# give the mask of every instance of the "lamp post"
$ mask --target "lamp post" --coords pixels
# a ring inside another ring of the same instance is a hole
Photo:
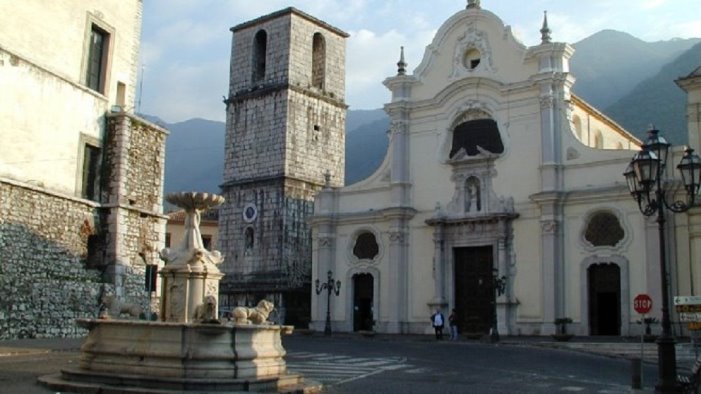
[[[701,158],[688,147],[677,167],[680,171],[685,194],[685,201],[677,200],[674,195],[675,183],[664,179],[667,157],[670,145],[652,125],[648,133],[648,138],[640,151],[633,157],[624,174],[629,190],[643,215],[648,216],[656,215],[658,224],[660,272],[662,299],[662,335],[657,339],[658,351],[658,381],[654,390],[659,393],[669,393],[676,392],[676,365],[675,340],[671,333],[671,325],[669,303],[669,287],[664,228],[665,218],[665,208],[674,213],[687,211],[693,204],[701,182]]]
[[[502,275],[500,278],[498,275],[498,270],[493,268],[493,287],[494,291],[493,306],[493,325],[490,336],[490,341],[494,343],[498,342],[500,338],[498,333],[497,310],[497,297],[504,294],[506,283],[506,277]]]
[[[341,281],[339,280],[334,281],[331,270],[329,270],[327,276],[327,282],[321,284],[318,278],[315,282],[316,290],[316,294],[319,295],[323,290],[327,290],[327,301],[326,320],[325,324],[324,335],[331,335],[330,310],[330,298],[333,291],[337,297],[340,293]]]

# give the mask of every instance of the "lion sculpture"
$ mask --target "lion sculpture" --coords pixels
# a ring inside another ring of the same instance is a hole
[[[209,295],[204,298],[204,302],[195,308],[194,319],[196,322],[211,323],[219,323],[217,316],[216,310],[217,306],[217,298],[213,295]]]
[[[119,318],[122,314],[126,314],[131,318],[136,319],[140,317],[144,310],[137,304],[123,302],[113,295],[106,295],[102,297],[102,301],[100,318],[102,319]]]
[[[232,314],[235,324],[271,324],[268,320],[269,315],[274,310],[274,306],[272,302],[265,300],[261,300],[255,308],[243,307],[237,307],[233,309]]]

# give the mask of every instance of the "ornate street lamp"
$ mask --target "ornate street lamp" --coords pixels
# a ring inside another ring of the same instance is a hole
[[[493,287],[494,291],[493,306],[493,326],[491,330],[490,339],[492,343],[498,342],[500,338],[498,333],[497,310],[497,306],[496,304],[498,296],[504,294],[506,283],[506,277],[502,275],[500,278],[498,275],[498,270],[493,268]]]
[[[327,290],[327,303],[326,320],[324,332],[325,335],[331,335],[330,310],[330,298],[333,291],[337,297],[340,293],[341,281],[339,280],[334,281],[332,275],[332,271],[329,270],[327,276],[327,282],[321,284],[318,278],[315,282],[316,290],[316,294],[319,295],[323,290]]]
[[[641,212],[646,216],[657,215],[659,241],[662,302],[662,335],[657,339],[658,351],[658,380],[655,392],[664,393],[676,392],[676,365],[675,340],[671,333],[671,325],[669,305],[669,288],[664,228],[665,218],[665,208],[675,213],[686,211],[693,206],[701,181],[701,158],[688,147],[677,167],[680,171],[685,194],[684,202],[674,197],[678,183],[664,179],[667,158],[670,145],[652,125],[648,133],[648,138],[640,151],[633,157],[624,174],[630,192],[637,203]]]

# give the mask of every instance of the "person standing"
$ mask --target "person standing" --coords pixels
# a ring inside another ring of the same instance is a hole
[[[441,313],[439,309],[436,309],[436,311],[431,317],[432,324],[434,328],[437,341],[442,339],[444,323],[444,317],[442,313]]]
[[[452,309],[450,314],[449,317],[449,324],[451,336],[450,339],[454,341],[458,339],[457,315],[457,314],[455,310],[456,309]]]

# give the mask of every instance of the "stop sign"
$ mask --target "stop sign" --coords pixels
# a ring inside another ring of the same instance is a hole
[[[652,304],[652,300],[649,295],[645,294],[638,294],[634,299],[633,305],[636,312],[642,314],[647,314],[651,310]]]

